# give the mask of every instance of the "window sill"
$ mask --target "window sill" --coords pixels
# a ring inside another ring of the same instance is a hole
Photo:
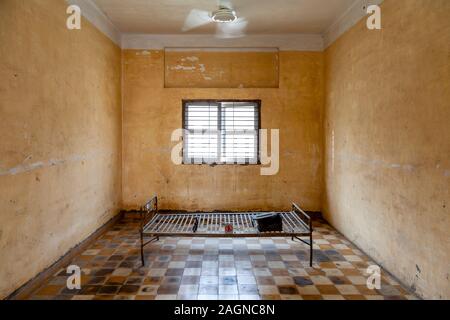
[[[211,167],[222,166],[259,166],[262,164],[259,162],[255,163],[248,163],[244,164],[234,163],[182,163],[182,165],[191,166],[207,166]]]

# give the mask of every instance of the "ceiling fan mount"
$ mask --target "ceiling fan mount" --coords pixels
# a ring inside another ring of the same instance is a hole
[[[225,6],[220,6],[218,10],[214,11],[211,13],[211,17],[214,22],[221,23],[229,23],[234,22],[237,18],[236,12],[233,10]]]

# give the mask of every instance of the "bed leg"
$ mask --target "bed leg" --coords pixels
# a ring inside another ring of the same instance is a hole
[[[140,232],[141,248],[141,257],[142,267],[145,267],[144,250],[144,243],[143,234],[144,233]]]
[[[313,243],[312,236],[312,232],[311,230],[309,237],[310,235],[310,267],[314,266],[313,265]]]

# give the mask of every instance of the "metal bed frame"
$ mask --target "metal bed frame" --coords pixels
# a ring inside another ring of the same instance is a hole
[[[210,237],[225,238],[229,237],[233,238],[260,237],[291,237],[292,240],[296,239],[310,246],[310,266],[312,266],[313,254],[313,241],[312,236],[313,230],[311,217],[302,210],[299,206],[293,203],[291,212],[278,212],[281,214],[283,223],[283,231],[279,232],[259,232],[253,223],[252,216],[256,213],[158,213],[158,200],[156,195],[151,200],[146,203],[141,209],[140,237],[141,247],[141,255],[142,265],[145,266],[144,251],[144,247],[152,242],[159,241],[159,237],[165,236],[170,237]],[[226,224],[233,224],[233,233],[226,233],[223,226]],[[145,237],[151,237],[151,239],[145,242]],[[301,239],[303,237],[308,237],[309,241]]]

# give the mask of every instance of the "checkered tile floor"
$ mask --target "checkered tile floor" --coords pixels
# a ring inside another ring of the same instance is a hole
[[[366,285],[366,271],[368,266],[374,264],[370,259],[324,222],[316,222],[314,236],[314,268],[309,267],[309,251],[306,245],[288,238],[261,239],[253,238],[243,239],[187,238],[165,238],[146,247],[146,267],[140,267],[138,221],[126,217],[100,238],[87,250],[73,260],[71,264],[79,266],[82,270],[82,286],[80,290],[69,290],[66,285],[68,275],[64,269],[60,270],[45,284],[31,295],[30,299],[68,299],[77,300],[132,299],[139,300],[172,299],[192,300],[199,299],[247,299],[251,300],[264,299],[314,300],[329,299],[337,300],[408,299],[416,299],[413,295],[407,291],[382,270],[381,290],[369,290]]]

